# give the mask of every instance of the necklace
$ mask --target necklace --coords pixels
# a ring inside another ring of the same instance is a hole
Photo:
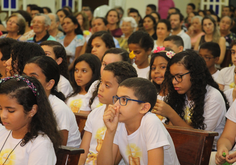
[[[7,160],[13,152],[18,145],[22,142],[22,138],[17,144],[8,155],[6,159],[5,160],[2,165],[4,165],[5,164]],[[0,154],[7,141],[12,131],[11,130],[4,142],[3,146],[1,147]]]

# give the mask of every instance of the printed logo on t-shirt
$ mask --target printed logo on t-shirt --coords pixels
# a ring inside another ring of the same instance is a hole
[[[191,124],[192,123],[191,118],[191,112],[189,106],[186,106],[185,110],[183,111],[185,112],[184,119],[185,120],[187,124]]]
[[[230,89],[231,88],[234,88],[235,87],[235,83],[233,82],[229,84]]]
[[[13,151],[11,154],[12,149],[4,149],[0,154],[0,164],[2,165],[4,162],[4,165],[14,165],[15,163],[14,164],[15,160],[15,155]],[[7,160],[5,163],[6,158]],[[7,159],[8,156],[10,157],[8,158]],[[10,156],[8,155],[10,154]]]
[[[71,100],[70,106],[71,110],[75,113],[79,113],[77,112],[79,111],[82,104],[82,99],[76,99],[72,101]]]
[[[140,148],[133,143],[132,143],[128,145],[127,144],[126,151],[126,155],[128,156],[129,160],[129,165],[140,165],[140,157],[142,156],[142,152]]]
[[[99,104],[95,107],[97,108],[102,106],[103,104],[99,102]]]
[[[101,149],[105,133],[107,129],[104,125],[103,127],[99,128],[96,133],[95,138],[96,140],[97,138],[97,145],[96,149],[97,153],[94,153],[90,151],[89,152],[87,156],[86,164],[87,162],[87,164],[91,162],[93,162],[93,164],[96,164],[97,157],[98,153]]]

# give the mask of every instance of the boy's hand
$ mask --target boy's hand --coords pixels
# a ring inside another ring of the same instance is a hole
[[[227,148],[223,147],[225,148],[218,148],[215,158],[215,162],[217,165],[225,163],[226,159],[226,158],[229,154]],[[226,156],[223,156],[223,154],[224,152]]]
[[[109,105],[108,109],[105,112],[103,116],[103,119],[105,124],[107,128],[107,131],[114,132],[115,132],[118,124],[119,108],[120,108],[119,106]]]
[[[160,115],[167,117],[171,114],[173,110],[169,105],[164,102],[165,101],[159,100],[157,99],[156,103],[152,111],[152,112],[157,114]]]
[[[231,164],[235,162],[236,162],[236,152],[234,152],[232,153],[227,156],[226,157],[226,161]]]

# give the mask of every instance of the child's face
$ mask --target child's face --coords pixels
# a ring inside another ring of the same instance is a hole
[[[143,67],[143,68],[148,66],[149,64],[148,59],[149,53],[150,55],[151,50],[145,51],[145,49],[141,48],[138,44],[134,44],[132,43],[128,45],[130,53],[131,52],[133,51],[136,56],[135,59],[135,64],[139,67]]]
[[[55,60],[56,62],[56,56],[54,52],[52,47],[45,45],[43,45],[41,46],[44,51],[46,55],[47,56],[48,56]]]
[[[129,100],[125,106],[121,106],[119,101],[118,99],[114,105],[115,106],[119,107],[119,122],[131,123],[132,121],[134,124],[137,118],[135,118],[141,114],[139,113],[142,108],[142,107],[138,102]],[[122,86],[118,88],[117,92],[117,96],[120,97],[125,97],[131,99],[138,100],[138,98],[134,96],[134,91],[130,88],[124,87]]]
[[[100,70],[100,74],[102,74],[103,68],[104,70],[105,66],[111,63],[122,61],[122,59],[121,55],[109,53],[107,54],[103,57],[101,68]]]
[[[231,56],[232,62],[235,66],[236,64],[236,45],[234,45],[231,49]]]
[[[28,63],[30,64],[26,64],[23,71],[24,74],[30,77],[34,77],[35,78],[41,83],[43,87],[46,92],[51,90],[52,89],[48,89],[48,83],[46,81],[46,77],[43,73],[41,69],[38,65],[33,63]]]
[[[168,63],[166,59],[160,56],[159,56],[155,58],[153,63],[151,67],[151,78],[155,83],[159,85],[162,84],[163,80],[164,82],[164,77],[166,69]]]
[[[214,67],[215,64],[219,58],[214,58],[214,56],[210,53],[212,52],[206,49],[200,49],[199,52],[199,56],[200,54],[201,58],[202,56],[205,61],[208,69],[212,67]]]
[[[77,85],[84,89],[86,85],[91,79],[93,75],[93,72],[88,63],[84,61],[80,61],[82,62],[78,62],[75,66],[74,75],[75,81]]]
[[[170,73],[173,77],[172,79],[172,83],[174,87],[174,88],[178,93],[179,94],[187,94],[188,98],[190,98],[190,90],[192,83],[191,85],[190,77],[191,79],[190,75],[189,70],[185,70],[187,69],[181,64],[178,64],[176,63],[170,66]],[[189,74],[186,74],[187,73]],[[183,75],[184,74],[186,75]]]
[[[177,44],[176,46],[173,41],[164,41],[163,43],[163,47],[167,48],[165,47],[167,47],[171,49],[176,53],[179,53],[180,52],[180,48],[178,46],[177,48]]]
[[[1,120],[6,129],[14,131],[12,132],[15,133],[19,133],[24,136],[28,131],[30,122],[32,117],[30,112],[26,114],[25,115],[23,106],[18,103],[16,98],[9,97],[9,96],[5,94],[1,94],[0,97],[0,112]]]
[[[98,91],[98,95],[99,101],[103,104],[112,104],[112,98],[115,94],[116,96],[117,90],[119,85],[116,78],[114,77],[114,73],[110,71],[104,70],[103,71],[101,76],[101,80]]]
[[[107,48],[105,43],[104,42],[100,37],[97,37],[93,39],[91,44],[92,48],[91,53],[95,55],[101,60],[101,59],[105,52],[108,48]]]

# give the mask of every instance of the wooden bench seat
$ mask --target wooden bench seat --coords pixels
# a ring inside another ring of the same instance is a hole
[[[165,126],[171,136],[175,146],[176,151],[179,161],[181,165],[208,165],[212,148],[214,137],[218,135],[218,133],[217,132],[207,131],[203,130],[186,128],[175,126]],[[75,113],[76,118],[78,126],[79,126],[79,130],[83,130],[87,117],[87,115],[78,113]]]

